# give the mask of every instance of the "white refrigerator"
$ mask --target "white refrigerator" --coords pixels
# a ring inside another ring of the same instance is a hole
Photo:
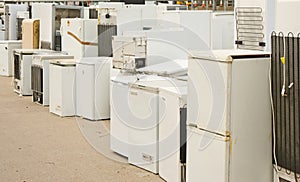
[[[14,49],[20,49],[22,45],[22,41],[16,41],[10,40],[12,41],[0,41],[0,53],[1,57],[0,62],[0,76],[13,76],[13,53]]]
[[[75,100],[76,96],[75,91],[75,75],[76,65],[74,59],[56,59],[50,61],[49,76],[49,87],[50,91],[49,96],[49,110],[50,112],[63,117],[68,116],[74,116],[76,108],[75,105]]]
[[[96,19],[82,19],[78,18],[72,19],[66,18],[68,19],[62,19],[61,22],[61,27],[62,47],[62,51],[66,52],[70,55],[73,55],[75,59],[79,59],[85,57],[97,57],[98,55],[98,47],[97,30],[98,20]]]
[[[109,87],[110,81],[110,74],[112,58],[108,57],[87,57],[79,60],[76,64],[76,115],[90,120],[101,120],[110,118],[110,85]]]
[[[258,51],[226,50],[203,52],[194,52],[190,58],[189,62],[188,71],[189,80],[188,87],[188,112],[187,119],[188,123],[187,134],[187,181],[192,182],[204,181],[221,182],[261,182],[272,181],[272,149],[271,110],[269,88],[269,78],[270,54]]]

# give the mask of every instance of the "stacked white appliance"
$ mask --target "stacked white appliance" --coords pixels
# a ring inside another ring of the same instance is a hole
[[[73,55],[75,59],[79,59],[83,57],[94,57],[98,56],[98,45],[97,32],[98,20],[96,19],[84,19],[76,18],[74,19],[62,19],[61,22],[61,27],[62,47],[62,51],[67,52],[69,55]]]
[[[32,57],[34,54],[45,53],[49,53],[53,52],[50,50],[46,50],[28,49],[15,49],[13,57],[14,61],[14,91],[19,94],[23,96],[28,96],[32,95],[31,84],[31,73]]]
[[[271,111],[269,87],[269,80],[270,54],[258,51],[234,50],[219,50],[221,51],[203,52],[194,52],[189,61],[188,72],[189,79],[188,84],[188,112],[187,119],[188,123],[187,134],[187,181],[191,182],[198,181],[238,182],[242,180],[246,182],[261,182],[272,181],[272,148]]]
[[[109,86],[110,74],[112,58],[108,57],[88,57],[82,58],[76,63],[76,115],[90,120],[101,120],[110,118],[110,99],[109,95],[110,91]]]
[[[63,117],[68,116],[73,116],[76,114],[75,99],[76,94],[75,91],[75,85],[76,83],[75,78],[76,64],[74,59],[55,59],[50,61],[49,86],[50,91],[49,95],[50,99],[49,106],[49,110],[50,112]]]
[[[0,53],[1,57],[0,62],[0,76],[13,76],[13,50],[16,49],[20,49],[22,46],[22,41],[9,40],[7,41],[0,41]]]
[[[49,104],[49,70],[50,60],[55,59],[72,59],[75,57],[67,55],[59,52],[54,52],[52,53],[47,53],[35,55],[32,56],[31,77],[31,86],[33,94],[33,102],[40,104],[44,106],[48,106]]]

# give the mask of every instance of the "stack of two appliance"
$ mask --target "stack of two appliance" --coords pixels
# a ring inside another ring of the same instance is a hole
[[[76,67],[74,73],[76,86],[75,91],[71,92],[76,96],[76,101],[73,100],[76,110],[75,115],[91,120],[107,119],[110,117],[109,110],[109,83],[111,64],[112,61],[110,57],[98,57],[97,26],[98,23],[97,19],[82,19],[77,18],[73,19],[62,19],[61,26],[62,46],[62,50],[75,57]]]
[[[32,95],[31,82],[31,76],[32,56],[34,55],[50,53],[50,54],[54,51],[48,50],[28,49],[15,49],[13,57],[14,61],[14,91],[19,94],[24,96],[31,95]]]
[[[129,163],[136,165],[159,175],[164,179],[170,181],[180,181],[185,175],[184,169],[185,157],[185,138],[186,112],[187,82],[171,78],[152,75],[132,75],[121,74],[111,80],[111,127],[110,131],[111,137],[111,149],[116,152],[128,158]]]
[[[33,94],[33,102],[38,103],[44,106],[48,106],[49,104],[49,70],[50,60],[57,59],[74,59],[74,57],[72,56],[66,55],[60,52],[54,52],[52,53],[46,53],[37,55],[33,55],[32,59],[31,74],[31,86]]]
[[[192,182],[201,181],[236,182],[261,182],[272,181],[272,131],[269,78],[270,60],[270,54],[261,51],[231,50],[219,50],[221,51],[203,52],[197,52],[193,53],[189,61],[188,70],[189,79],[188,86],[188,111],[187,118],[188,122],[187,137],[187,181]]]

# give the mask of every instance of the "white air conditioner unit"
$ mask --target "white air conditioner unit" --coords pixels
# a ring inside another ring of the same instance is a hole
[[[5,39],[8,40],[17,40],[17,15],[18,11],[26,12],[25,13],[27,15],[26,10],[27,12],[28,6],[24,4],[6,4],[4,8],[5,22]],[[24,13],[18,14],[20,15],[23,14],[24,16]]]

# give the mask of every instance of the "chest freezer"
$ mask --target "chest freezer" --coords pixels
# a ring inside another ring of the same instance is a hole
[[[47,50],[27,49],[16,49],[15,48],[13,57],[14,71],[14,91],[19,94],[24,96],[28,95],[32,95],[31,84],[31,76],[32,56],[35,54],[51,53],[53,51]]]
[[[106,119],[110,118],[110,106],[109,108],[110,100],[109,94],[110,92],[109,85],[111,65],[111,58],[107,57],[92,57],[88,58],[84,58],[80,59],[80,61],[76,63],[76,115],[91,120],[97,120]]]
[[[75,83],[76,85],[75,79],[76,65],[74,59],[57,59],[50,61],[49,78],[49,87],[50,91],[49,100],[49,108],[50,112],[56,114],[60,116],[74,116],[76,109],[75,105],[76,101],[75,100],[76,96],[75,89]]]
[[[128,102],[129,115],[128,126],[128,131],[129,151],[128,162],[142,168],[154,173],[159,173],[159,145],[160,141],[159,130],[160,126],[158,125],[161,123],[159,102],[160,98],[160,90],[170,87],[179,87],[186,86],[186,82],[182,81],[178,81],[170,78],[166,78],[153,76],[149,76],[151,77],[146,81],[139,81],[129,85]]]
[[[20,49],[21,47],[22,42],[20,41],[0,41],[0,53],[1,57],[0,62],[0,75],[3,76],[13,76],[13,50],[16,49]]]
[[[26,4],[7,4],[4,6],[5,26],[5,34],[6,32],[5,39],[8,40],[17,40],[17,34],[18,36],[17,29],[17,15],[18,11],[23,12],[27,11],[28,7]]]
[[[50,49],[54,50],[61,51],[61,37],[60,33],[61,21],[62,18],[79,18],[83,17],[83,7],[78,6],[64,5],[60,5],[53,3],[33,3],[32,6],[32,18],[35,19],[35,18],[40,19],[40,48],[45,49]]]
[[[187,181],[193,182],[202,179],[203,181],[234,182],[241,181],[241,179],[246,182],[259,182],[272,181],[272,146],[271,111],[269,87],[269,77],[270,55],[264,52],[256,51],[228,50],[221,50],[208,53],[196,53],[192,55],[189,61],[188,70],[189,81],[188,86],[188,113],[187,117],[188,123],[187,138]]]
[[[35,55],[32,56],[31,77],[31,87],[33,94],[33,102],[40,104],[44,106],[48,106],[49,104],[49,68],[50,60],[55,59],[72,59],[75,57],[71,56],[65,55],[59,52],[55,52],[53,53],[47,53],[43,54]]]
[[[22,21],[22,35],[23,33],[22,40],[22,48],[25,49],[37,49],[39,48],[40,30],[40,20],[38,19],[26,19]]]
[[[61,27],[62,47],[62,51],[66,52],[70,55],[74,55],[75,59],[79,59],[85,57],[97,57],[98,55],[97,29],[97,25],[98,23],[97,19],[81,19],[77,18],[75,19],[62,19],[61,22]]]
[[[110,87],[111,91],[110,98],[111,96],[110,107],[110,146],[111,150],[126,157],[128,157],[128,126],[126,122],[127,121],[129,117],[127,112],[125,111],[124,113],[124,107],[126,108],[126,104],[123,103],[127,103],[126,97],[127,99],[128,97],[128,84],[137,81],[137,76],[135,75],[120,75],[120,73],[116,76],[111,78]]]

